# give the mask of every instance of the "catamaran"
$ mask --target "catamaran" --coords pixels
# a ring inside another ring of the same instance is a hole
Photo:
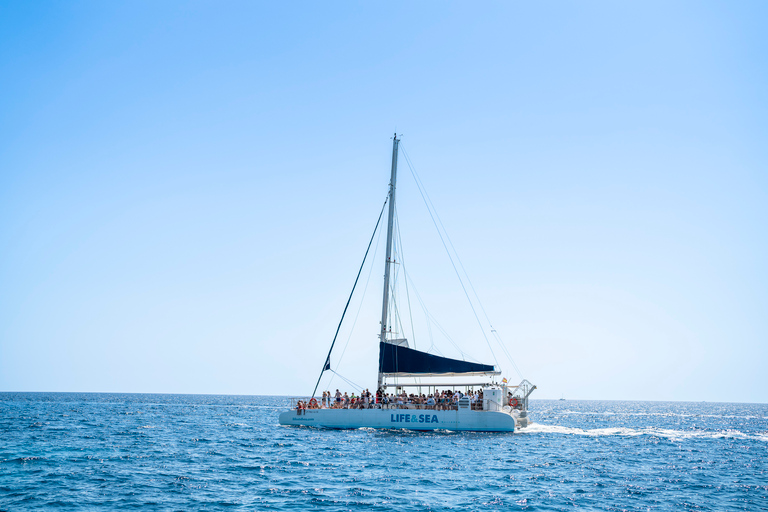
[[[393,257],[396,185],[398,157],[400,141],[396,133],[393,139],[391,173],[388,194],[363,261],[364,265],[384,210],[388,205],[388,216],[381,324],[379,341],[378,388],[372,400],[344,407],[323,399],[321,406],[316,397],[317,389],[324,372],[330,370],[331,355],[352,296],[351,293],[312,396],[303,399],[293,398],[291,409],[279,414],[280,425],[308,426],[339,429],[360,428],[427,430],[492,431],[511,432],[528,425],[528,397],[536,387],[524,378],[518,385],[510,385],[497,366],[458,359],[454,359],[411,348],[406,338],[398,337],[390,305],[392,292],[391,271],[396,262]],[[452,399],[437,403],[433,400],[407,400],[407,389],[416,390],[416,396],[425,397],[441,389],[452,391]],[[462,394],[462,388],[465,392],[471,389],[480,390],[476,395]],[[353,294],[363,268],[361,264],[352,292]]]

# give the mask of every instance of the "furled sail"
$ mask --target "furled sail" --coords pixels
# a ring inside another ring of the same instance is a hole
[[[412,375],[416,376],[433,375],[462,374],[467,375],[476,374],[499,374],[492,365],[470,362],[438,356],[406,347],[380,341],[379,368],[379,374],[406,376]]]

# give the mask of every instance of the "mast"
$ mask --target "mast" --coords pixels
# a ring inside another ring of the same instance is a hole
[[[388,330],[388,313],[390,270],[392,261],[392,246],[395,204],[396,177],[399,140],[395,132],[393,139],[393,146],[390,187],[389,192],[389,202],[388,221],[384,284],[382,313],[380,337],[380,342],[386,342],[386,334]],[[382,388],[383,376],[379,371],[378,378],[378,389]]]

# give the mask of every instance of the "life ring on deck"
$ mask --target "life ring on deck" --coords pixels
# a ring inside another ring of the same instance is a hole
[[[512,397],[514,398],[510,398],[509,403],[510,406],[513,407],[513,408],[518,406],[519,404],[517,398]]]
[[[311,398],[310,402],[310,406],[313,408],[316,407],[318,402],[317,401],[315,398]]]

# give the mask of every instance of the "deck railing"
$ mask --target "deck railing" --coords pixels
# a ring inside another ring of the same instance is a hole
[[[447,404],[437,404],[433,405],[408,403],[390,403],[386,404],[380,403],[358,404],[350,404],[344,405],[343,401],[339,406],[334,400],[330,405],[324,405],[322,401],[318,400],[316,407],[309,406],[311,398],[291,398],[291,409],[297,409],[299,400],[305,404],[305,409],[313,410],[324,409],[359,409],[412,410],[459,410],[459,405],[455,402],[451,402]],[[470,410],[483,410],[483,405],[481,400],[470,405]]]

